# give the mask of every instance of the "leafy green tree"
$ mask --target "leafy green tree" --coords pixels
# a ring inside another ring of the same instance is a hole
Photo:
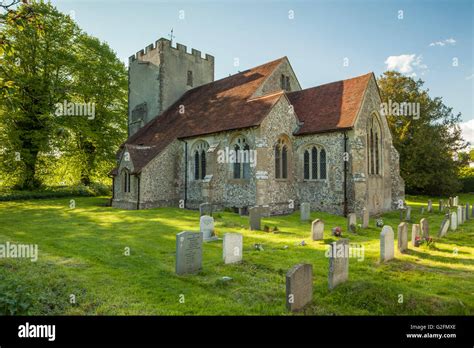
[[[18,187],[28,189],[34,189],[40,186],[45,175],[55,175],[49,168],[57,168],[51,162],[67,163],[79,169],[81,182],[89,184],[93,176],[105,175],[105,168],[111,166],[114,158],[113,153],[126,136],[126,80],[125,67],[108,46],[82,32],[69,16],[64,15],[49,3],[35,2],[25,6],[41,20],[40,28],[28,19],[21,19],[7,23],[2,31],[3,37],[8,41],[9,53],[4,55],[0,73],[0,79],[12,82],[0,106],[0,122],[2,130],[0,140],[3,169],[13,176]],[[69,114],[59,106],[72,105],[89,105],[89,111],[93,107],[94,115]]]
[[[387,115],[387,120],[393,136],[393,142],[400,155],[400,166],[401,174],[405,181],[407,193],[421,193],[435,195],[456,193],[460,188],[458,177],[458,171],[462,164],[457,153],[467,146],[461,136],[461,131],[458,125],[461,120],[461,114],[453,114],[452,109],[443,104],[442,98],[437,97],[433,98],[429,96],[429,90],[423,89],[423,83],[421,79],[416,80],[393,71],[387,71],[378,80],[382,101],[387,104],[392,103],[416,103],[410,105],[419,105],[419,116],[415,113],[400,115]]]

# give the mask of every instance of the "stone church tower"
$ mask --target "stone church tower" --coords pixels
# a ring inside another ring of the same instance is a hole
[[[193,49],[188,54],[186,46],[178,43],[176,48],[172,47],[171,42],[166,39],[162,38],[129,58],[128,121],[129,137],[134,134],[147,123],[159,115],[181,97],[188,90],[214,81],[214,57],[207,54],[202,58],[200,51]]]

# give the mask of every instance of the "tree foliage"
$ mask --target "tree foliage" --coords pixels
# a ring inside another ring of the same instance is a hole
[[[127,83],[125,67],[107,45],[81,31],[71,18],[61,13],[49,3],[36,2],[20,6],[11,16],[26,10],[31,15],[7,22],[2,30],[2,36],[8,44],[4,46],[0,76],[0,81],[11,81],[0,104],[0,149],[2,170],[18,187],[32,189],[38,187],[61,168],[72,168],[83,183],[89,184],[95,176],[104,176],[114,161],[113,153],[126,136],[126,98]],[[58,105],[94,105],[94,117],[85,115],[58,113]]]
[[[393,143],[400,155],[400,166],[401,174],[405,181],[406,191],[413,194],[421,193],[434,195],[451,194],[459,190],[460,186],[458,178],[459,169],[462,164],[457,153],[467,146],[461,136],[461,131],[458,125],[461,119],[461,114],[453,114],[452,109],[443,104],[442,98],[437,97],[433,98],[428,94],[429,90],[423,88],[423,83],[421,79],[416,80],[393,71],[388,71],[381,76],[378,81],[383,103],[395,102],[400,103],[418,103],[420,112],[419,117],[411,115],[386,115],[393,137]]]

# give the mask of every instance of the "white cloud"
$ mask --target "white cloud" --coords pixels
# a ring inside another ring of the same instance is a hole
[[[467,121],[459,124],[461,129],[464,140],[468,141],[470,144],[474,145],[474,119]]]
[[[472,74],[468,76],[467,75],[466,80],[470,80],[474,78],[474,74]]]
[[[401,72],[399,73],[407,74],[411,76],[416,76],[417,74],[413,71],[416,69],[421,70],[425,70],[429,67],[422,62],[422,55],[410,54],[403,54],[405,55],[394,56],[390,56],[384,61],[387,66],[387,70],[395,70]]]
[[[448,38],[448,39],[440,41],[433,42],[429,44],[429,46],[434,47],[434,46],[438,46],[442,47],[448,45],[454,45],[456,44],[456,40],[452,38]]]

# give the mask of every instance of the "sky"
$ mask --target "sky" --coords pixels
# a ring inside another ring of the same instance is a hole
[[[216,0],[172,1],[144,0],[52,0],[53,4],[62,12],[70,14],[84,31],[108,43],[126,65],[129,57],[161,37],[169,38],[172,28],[175,36],[174,41],[215,57],[215,80],[287,55],[303,89],[372,72],[378,77],[389,68],[425,81],[431,96],[442,97],[445,104],[453,108],[453,112],[462,114],[464,138],[474,144],[474,69],[473,64],[474,0],[369,0],[243,1]]]

